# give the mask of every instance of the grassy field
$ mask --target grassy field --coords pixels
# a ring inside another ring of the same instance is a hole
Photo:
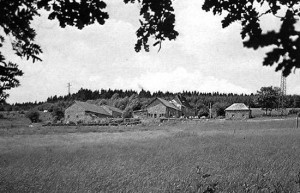
[[[114,132],[69,132],[61,133],[56,130],[52,132],[41,133],[33,128],[30,134],[14,135],[0,135],[0,192],[202,192],[210,190],[217,192],[295,192],[299,191],[300,153],[300,129],[295,129],[295,118],[285,119],[237,121],[226,121],[222,120],[178,123],[168,123],[161,125],[120,128]]]

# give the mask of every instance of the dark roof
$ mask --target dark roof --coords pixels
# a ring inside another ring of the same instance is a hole
[[[178,94],[178,95],[175,96],[174,100],[181,105],[187,107],[188,108],[192,108],[190,104],[188,103],[187,99],[183,96]]]
[[[102,107],[107,111],[112,111],[117,112],[122,114],[123,112],[123,111],[115,107],[107,105],[101,105],[101,107]]]
[[[233,104],[227,108],[226,107],[225,111],[229,111],[242,110],[247,111],[245,110],[250,111],[250,109],[243,103],[235,103]]]
[[[179,110],[181,109],[179,109],[172,103],[164,99],[158,97],[156,98],[149,103],[148,106],[154,102],[156,100],[158,100],[165,106],[173,109],[181,111]]]
[[[103,107],[96,105],[85,102],[77,101],[75,101],[75,105],[76,104],[83,108],[84,110],[85,111],[92,112],[105,115],[111,116],[112,115],[103,108]]]

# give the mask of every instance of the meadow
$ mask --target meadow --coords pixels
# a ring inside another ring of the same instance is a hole
[[[37,132],[5,135],[4,131],[0,137],[0,192],[295,192],[299,191],[300,175],[300,129],[295,128],[295,118],[288,119],[233,121],[218,120],[210,121],[170,123],[148,126],[138,126],[119,128],[113,132],[49,132],[43,133]],[[12,128],[6,128],[7,132]]]

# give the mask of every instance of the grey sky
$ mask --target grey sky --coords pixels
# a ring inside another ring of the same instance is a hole
[[[72,27],[60,28],[57,22],[47,20],[45,16],[35,20],[33,25],[37,27],[37,41],[42,47],[44,52],[41,56],[44,61],[32,64],[30,61],[20,60],[11,53],[8,45],[5,51],[7,58],[17,62],[25,74],[20,78],[21,86],[10,91],[8,102],[42,101],[53,95],[67,95],[67,83],[72,82],[71,92],[75,92],[82,87],[92,89],[133,89],[138,90],[142,88],[152,91],[160,90],[177,92],[184,90],[196,90],[200,92],[216,92],[255,93],[261,86],[280,86],[280,72],[275,73],[274,67],[262,67],[262,61],[266,50],[251,50],[242,47],[239,24],[235,24],[225,29],[221,29],[221,18],[201,10],[202,1],[196,0],[185,1],[181,0],[175,1],[176,21],[176,28],[180,34],[176,41],[163,43],[161,51],[157,52],[158,47],[152,47],[149,53],[144,52],[136,53],[133,48],[136,41],[135,32],[138,28],[138,5],[126,5],[120,0],[113,0],[107,5],[110,17],[104,26],[94,25],[87,27],[83,30],[78,30]],[[299,71],[289,76],[287,80],[287,94],[300,94]],[[262,22],[265,29],[271,29],[277,26],[276,19],[266,18]]]

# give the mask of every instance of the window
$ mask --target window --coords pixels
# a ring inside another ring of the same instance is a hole
[[[156,118],[157,114],[154,114],[154,118]]]

